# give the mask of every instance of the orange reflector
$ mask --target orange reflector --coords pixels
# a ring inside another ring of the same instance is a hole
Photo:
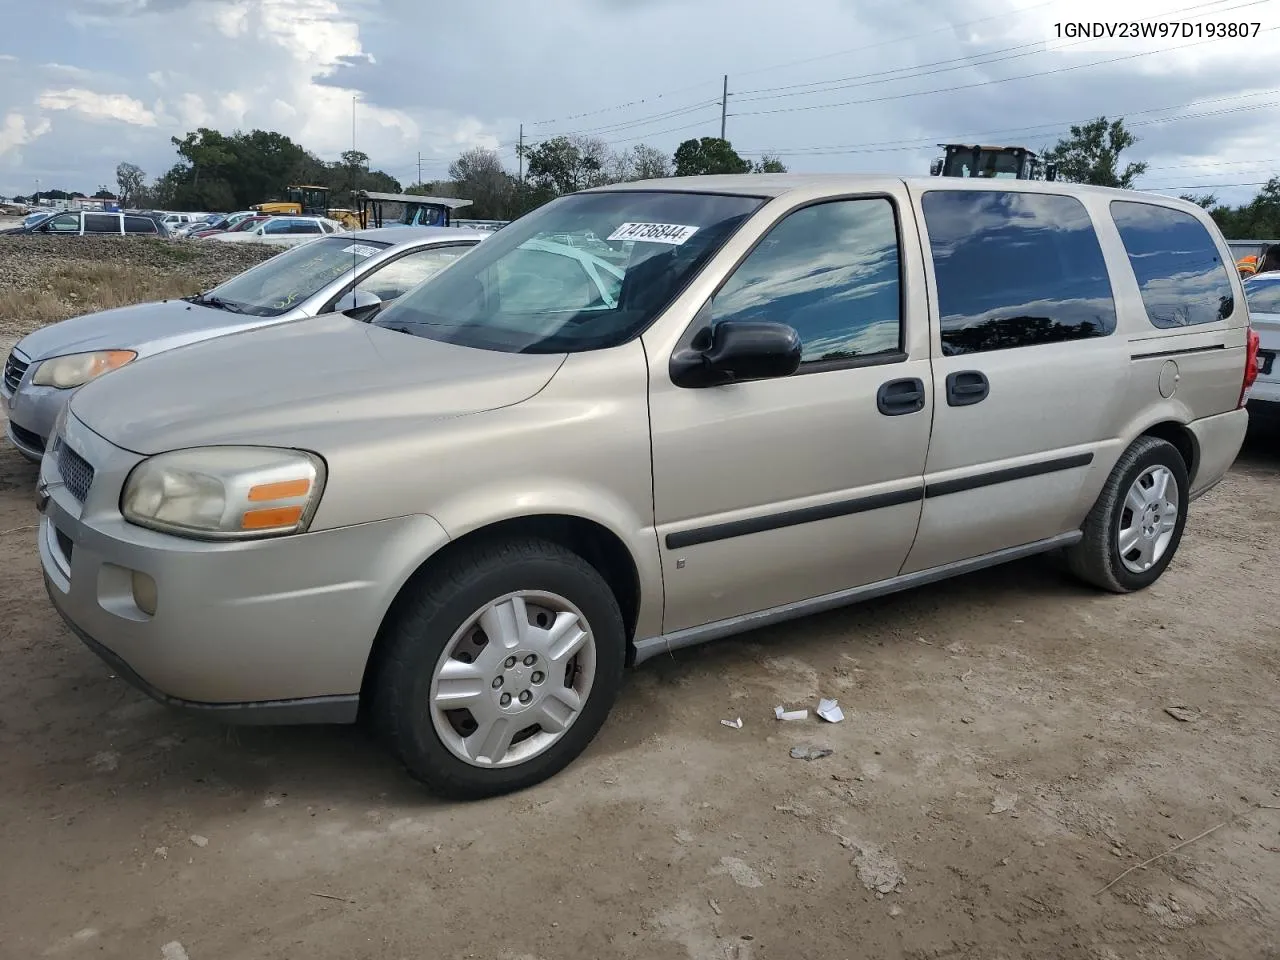
[[[297,479],[256,485],[248,491],[248,500],[252,502],[267,502],[304,496],[310,491],[311,481],[307,479]]]
[[[298,523],[303,511],[302,506],[287,506],[274,508],[264,508],[246,511],[242,520],[242,529],[249,530],[259,530],[290,526]]]

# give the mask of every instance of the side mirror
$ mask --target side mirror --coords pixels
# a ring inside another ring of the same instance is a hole
[[[939,176],[942,171],[944,162],[942,158],[936,158],[931,162],[930,169],[930,176]]]
[[[360,289],[353,289],[345,294],[335,303],[334,312],[339,312],[357,321],[369,321],[383,306],[383,300],[376,295]]]
[[[792,375],[800,365],[802,344],[798,333],[786,324],[764,321],[729,321],[699,332],[690,346],[674,353],[670,365],[672,382],[681,387],[704,387],[743,381],[780,378]]]

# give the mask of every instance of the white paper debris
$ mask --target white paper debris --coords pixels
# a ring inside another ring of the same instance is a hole
[[[721,724],[727,727],[737,729],[741,729],[743,725],[742,719],[740,717],[733,720],[728,720],[724,719],[720,720]]]
[[[778,720],[791,721],[800,721],[808,718],[808,710],[806,709],[787,711],[784,706],[780,705],[775,707],[775,715]]]
[[[190,842],[197,846],[202,848],[207,846],[209,842],[207,838],[201,835],[194,834],[189,837]]]
[[[821,699],[816,711],[819,717],[832,723],[836,723],[840,722],[844,719],[844,715],[836,700],[832,699]]]
[[[188,954],[183,945],[178,941],[172,941],[162,946],[161,951],[163,960],[189,960]]]

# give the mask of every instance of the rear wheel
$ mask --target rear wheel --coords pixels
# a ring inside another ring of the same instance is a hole
[[[1068,565],[1077,576],[1095,586],[1117,593],[1131,592],[1148,587],[1158,579],[1173,559],[1182,537],[1187,514],[1189,483],[1186,465],[1177,449],[1167,441],[1145,436],[1140,438],[1121,456],[1083,527],[1084,539],[1067,550]]]
[[[387,633],[373,692],[378,720],[409,772],[440,794],[470,800],[521,789],[553,776],[584,750],[603,724],[620,687],[625,657],[625,634],[619,607],[606,581],[584,559],[554,543],[532,540],[479,546],[416,586]]]

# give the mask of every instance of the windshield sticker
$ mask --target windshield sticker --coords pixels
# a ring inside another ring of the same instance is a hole
[[[698,231],[699,227],[673,224],[628,222],[621,225],[606,239],[610,241],[629,241],[659,243],[681,246]]]
[[[342,249],[341,253],[349,253],[363,257],[368,257],[378,253],[381,248],[367,245],[357,244],[352,244]]]

